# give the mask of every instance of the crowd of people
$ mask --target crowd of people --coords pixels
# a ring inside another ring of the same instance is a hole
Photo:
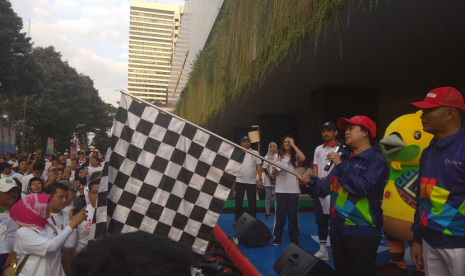
[[[103,168],[101,157],[99,151],[94,151],[86,158],[77,158],[73,155],[64,154],[60,156],[35,154],[24,154],[7,156],[2,156],[0,161],[0,261],[4,267],[9,267],[13,262],[17,263],[16,275],[72,275],[72,266],[75,256],[87,245],[98,194],[98,189]],[[15,256],[14,260],[8,260],[9,255]]]
[[[247,153],[239,171],[240,179],[248,179],[248,184],[265,185],[266,195],[265,203],[266,219],[270,219],[270,199],[273,192],[275,197],[275,212],[272,245],[278,245],[282,242],[283,228],[287,219],[289,240],[298,245],[299,227],[298,219],[300,184],[311,187],[314,200],[315,222],[318,227],[320,248],[314,255],[323,260],[330,260],[326,246],[328,236],[330,237],[335,270],[339,276],[363,275],[372,276],[376,274],[376,255],[382,237],[383,217],[382,205],[384,189],[389,177],[389,166],[376,139],[377,135],[376,123],[366,116],[356,116],[352,118],[339,118],[336,123],[327,122],[320,127],[324,143],[315,149],[312,171],[299,170],[306,158],[296,145],[292,137],[286,136],[282,139],[280,149],[275,142],[269,144],[267,155],[262,159]],[[417,205],[412,227],[411,256],[415,269],[428,275],[465,275],[465,206],[465,136],[463,124],[465,116],[465,104],[460,91],[450,87],[442,87],[430,91],[423,101],[410,104],[422,111],[421,120],[424,131],[433,134],[434,138],[422,154],[416,192]],[[235,221],[242,215],[243,188],[244,184],[236,182]],[[250,215],[256,216],[254,185],[247,185]],[[337,152],[338,128],[344,131],[345,145]],[[241,139],[241,146],[250,150],[250,138],[246,136]],[[297,178],[293,175],[273,165],[270,161],[299,174]]]

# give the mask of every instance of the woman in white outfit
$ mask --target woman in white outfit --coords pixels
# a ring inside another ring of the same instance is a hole
[[[263,168],[265,172],[264,185],[266,197],[265,195],[265,209],[266,213],[265,220],[269,220],[270,218],[270,206],[272,194],[274,193],[275,183],[276,179],[271,176],[272,171],[274,167],[273,165],[265,161],[263,163]],[[275,155],[276,155],[278,150],[277,148],[277,144],[273,142],[272,141],[269,145],[267,155],[263,157],[267,160],[274,161]]]
[[[72,209],[70,212],[70,224],[63,230],[59,229],[48,223],[47,216],[49,212],[48,207],[50,200],[50,195],[46,194],[30,194],[19,201],[11,208],[10,215],[20,227],[15,234],[14,250],[19,258],[19,264],[25,260],[25,264],[19,275],[24,276],[43,275],[66,276],[61,264],[61,248],[71,248],[75,246],[76,240],[76,228],[86,217],[85,208],[72,217]]]

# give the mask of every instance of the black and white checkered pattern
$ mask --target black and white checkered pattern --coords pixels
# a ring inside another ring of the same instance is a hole
[[[112,129],[111,146],[108,151],[99,191],[98,200],[91,237],[98,239],[109,234],[125,233],[140,230],[145,232],[162,234],[173,240],[192,247],[194,253],[203,255],[214,227],[218,219],[240,167],[245,153],[239,149],[205,132],[190,124],[136,101],[126,95],[122,95],[118,112]]]

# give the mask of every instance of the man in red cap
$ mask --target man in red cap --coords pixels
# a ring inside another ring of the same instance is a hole
[[[421,118],[424,131],[435,135],[428,147],[423,150],[421,157],[416,196],[417,202],[412,230],[414,234],[411,249],[411,255],[413,263],[418,270],[424,267],[426,276],[430,275],[465,275],[465,138],[465,129],[462,125],[465,109],[465,104],[461,93],[452,87],[440,87],[430,91],[423,101],[410,103],[423,111]]]

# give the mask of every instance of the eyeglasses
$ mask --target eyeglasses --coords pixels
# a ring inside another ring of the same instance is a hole
[[[53,169],[49,169],[48,172],[53,171],[51,172],[56,172],[59,170],[56,168],[51,168]]]

